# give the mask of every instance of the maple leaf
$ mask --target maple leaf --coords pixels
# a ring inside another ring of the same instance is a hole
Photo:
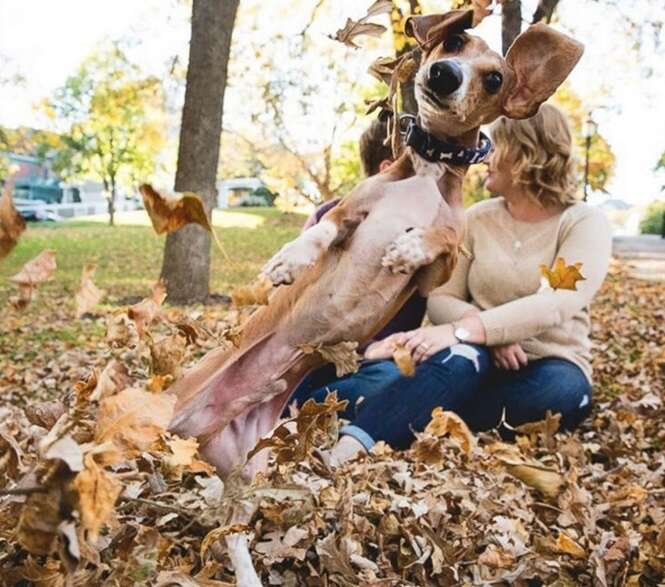
[[[415,376],[416,367],[415,362],[409,350],[404,345],[396,345],[393,354],[393,359],[398,367],[402,375],[409,377]]]
[[[83,527],[89,531],[91,540],[95,541],[101,528],[113,513],[115,503],[122,490],[122,484],[113,476],[107,472],[95,462],[93,453],[85,456],[85,468],[75,478],[72,485],[77,494],[77,506]]]
[[[555,262],[552,271],[545,265],[540,265],[539,268],[542,275],[547,281],[551,289],[555,290],[559,289],[572,290],[577,290],[576,282],[587,279],[580,272],[583,264],[578,262],[572,265],[566,265],[566,261],[562,257],[558,257]]]
[[[198,441],[194,438],[183,439],[179,437],[175,437],[166,441],[171,453],[164,457],[164,461],[168,466],[173,468],[190,466],[194,461],[198,448]]]
[[[148,450],[161,434],[165,432],[173,413],[176,397],[165,394],[155,394],[135,388],[127,388],[119,393],[103,400],[100,404],[97,414],[97,420],[95,434],[95,442],[100,444],[111,440],[122,452],[127,459],[138,455],[141,451]]]
[[[130,307],[127,311],[128,317],[133,320],[136,326],[137,332],[141,338],[147,333],[146,328],[158,317],[160,309],[167,295],[165,284],[160,280],[153,285],[151,295],[140,302]]]
[[[88,313],[100,303],[106,293],[97,287],[92,280],[94,274],[96,269],[96,265],[89,262],[83,267],[79,291],[75,294],[76,314],[76,318],[81,318],[84,314]]]
[[[24,308],[34,299],[37,285],[44,282],[51,280],[57,267],[55,258],[56,252],[52,250],[46,250],[41,252],[38,256],[26,263],[17,274],[8,279],[19,286],[19,296],[10,301],[18,308]]]
[[[14,177],[6,180],[2,196],[0,198],[0,260],[6,257],[13,249],[16,245],[19,237],[26,228],[26,223],[22,216],[15,207],[12,196],[14,185]]]
[[[325,345],[321,343],[314,345],[306,344],[298,345],[298,348],[307,354],[319,353],[324,360],[335,365],[337,378],[348,374],[358,372],[361,357],[356,351],[358,344],[356,341],[343,341],[333,345]]]
[[[386,13],[390,13],[392,9],[392,0],[377,0],[368,9],[366,15],[357,21],[348,18],[344,27],[336,31],[335,35],[329,37],[332,39],[341,42],[348,46],[355,48],[360,48],[353,41],[362,35],[375,37],[379,37],[388,29],[384,26],[379,24],[368,22],[369,19],[375,16]]]

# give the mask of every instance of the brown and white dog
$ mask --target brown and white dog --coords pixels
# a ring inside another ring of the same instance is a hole
[[[276,284],[291,284],[276,289],[268,305],[257,310],[245,325],[238,349],[212,351],[171,387],[179,397],[170,429],[184,437],[198,437],[203,455],[224,474],[243,462],[258,440],[273,428],[294,389],[308,372],[325,362],[318,355],[304,354],[299,345],[333,345],[342,341],[366,342],[388,322],[417,288],[423,296],[450,278],[463,232],[462,180],[468,166],[428,161],[410,147],[385,171],[362,182],[318,223],[281,249],[262,270]],[[416,95],[419,107],[418,126],[435,138],[473,148],[479,141],[479,127],[503,115],[513,118],[528,118],[550,97],[574,67],[584,51],[581,44],[541,23],[530,27],[516,39],[505,59],[490,49],[484,41],[465,32],[472,27],[472,11],[459,11],[409,18],[406,31],[418,41],[424,53],[416,77]],[[263,465],[258,454],[244,470],[248,476]],[[236,554],[234,564],[241,566],[248,556]],[[261,584],[248,575],[246,584]]]

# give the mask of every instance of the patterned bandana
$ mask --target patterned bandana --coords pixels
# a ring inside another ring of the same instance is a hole
[[[468,165],[483,162],[491,150],[492,143],[489,137],[481,132],[478,147],[464,147],[460,145],[440,140],[428,133],[417,125],[416,118],[410,115],[402,115],[402,122],[407,124],[404,136],[404,141],[406,145],[411,147],[425,160],[432,163],[449,163],[455,165]]]

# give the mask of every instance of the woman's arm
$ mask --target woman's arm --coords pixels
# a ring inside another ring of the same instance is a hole
[[[601,285],[607,273],[611,251],[611,231],[608,221],[600,211],[592,211],[575,222],[564,236],[557,252],[557,257],[563,257],[567,264],[583,263],[581,271],[586,280],[577,283],[577,291],[548,289],[481,312],[479,318],[484,327],[486,338],[485,343],[491,346],[515,342],[534,336],[547,329],[566,321],[589,304]]]
[[[478,308],[469,302],[468,275],[473,260],[460,253],[458,262],[448,282],[433,291],[428,297],[427,310],[428,317],[433,324],[445,324],[460,318],[468,313],[477,312]],[[469,235],[469,221],[467,221],[467,231],[464,241],[466,248],[471,251],[472,245]]]

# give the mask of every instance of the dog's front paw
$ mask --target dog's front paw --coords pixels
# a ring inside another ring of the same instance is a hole
[[[264,265],[261,272],[268,277],[274,285],[287,284],[291,284],[305,268],[312,265],[316,261],[318,250],[309,242],[296,240],[286,245]]]
[[[389,268],[394,273],[412,273],[418,268],[431,262],[432,260],[425,247],[424,230],[419,228],[414,228],[398,238],[388,246],[382,260],[382,266]]]

